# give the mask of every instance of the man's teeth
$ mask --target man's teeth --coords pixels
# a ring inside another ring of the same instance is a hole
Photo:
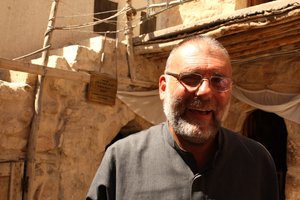
[[[204,112],[208,112],[213,111],[211,109],[207,109],[195,108],[190,108],[190,109]]]
[[[199,112],[207,114],[211,112],[213,111],[209,109],[204,109],[194,108],[190,108],[190,110]]]

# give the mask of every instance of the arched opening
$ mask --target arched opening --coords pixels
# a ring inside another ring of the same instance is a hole
[[[106,147],[107,148],[111,145],[117,141],[126,137],[132,134],[134,134],[138,132],[148,128],[154,125],[144,119],[137,115],[136,115],[134,119],[130,121],[124,126],[121,129],[117,135],[113,139]]]
[[[266,147],[272,156],[274,160],[276,167],[278,179],[279,188],[280,196],[280,200],[285,200],[285,183],[287,168],[286,156],[287,154],[287,131],[284,119],[273,113],[265,112],[261,110],[255,110],[247,117],[244,123],[242,133],[246,136],[259,142]]]

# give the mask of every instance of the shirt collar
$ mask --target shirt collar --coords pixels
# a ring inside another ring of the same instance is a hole
[[[165,136],[166,137],[164,137],[169,145],[174,149],[175,149],[185,162],[190,168],[194,173],[194,174],[199,173],[199,171],[197,167],[196,162],[192,154],[188,152],[181,149],[175,141],[172,136],[169,130],[169,127],[168,122],[165,122],[164,131],[163,131]],[[208,166],[207,167],[205,171],[207,171],[215,166],[217,161],[221,154],[224,142],[224,136],[223,129],[221,128],[218,133],[218,145],[217,150],[215,154],[213,162]]]

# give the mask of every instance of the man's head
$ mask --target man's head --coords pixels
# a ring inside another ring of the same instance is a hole
[[[229,55],[222,45],[212,38],[198,36],[186,40],[177,45],[172,51],[167,61],[165,73],[160,78],[159,83],[160,97],[163,101],[164,111],[170,126],[174,132],[185,140],[194,143],[202,144],[215,137],[220,127],[222,121],[224,120],[229,108],[231,93],[231,80],[232,72]]]

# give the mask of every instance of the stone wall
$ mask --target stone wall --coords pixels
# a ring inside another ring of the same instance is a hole
[[[31,179],[34,190],[33,199],[83,199],[104,153],[105,148],[127,123],[134,124],[136,116],[127,106],[117,99],[114,106],[110,106],[86,101],[86,83],[79,81],[73,81],[51,77],[46,77],[44,82],[41,112],[41,120],[38,133],[36,153],[35,178]],[[26,153],[27,139],[30,132],[30,125],[34,111],[34,77],[24,78],[24,74],[17,76],[17,72],[10,82],[1,81],[0,87],[1,97],[0,110],[3,114],[0,119],[1,127],[0,160],[24,159]],[[101,47],[103,40],[100,36],[83,42],[79,45],[73,45],[51,52],[49,67],[82,72],[100,71],[115,75],[123,79],[128,78],[128,70],[125,52],[125,47],[121,45],[116,50],[114,40],[108,40],[104,49],[105,55],[104,61],[101,65]],[[291,74],[299,74],[299,57],[292,55],[278,55],[274,57],[267,57],[252,62],[242,63],[234,63],[233,68],[234,80],[247,89],[262,89],[267,87],[276,91],[297,92],[300,84],[298,79]],[[286,120],[288,131],[288,169],[286,195],[288,199],[299,199],[300,193],[299,157],[300,139],[298,133],[300,129],[299,124]],[[246,117],[254,108],[237,100],[233,97],[229,115],[224,126],[239,132]],[[161,66],[164,61],[157,59],[157,63],[138,56],[136,59],[137,67],[135,72],[142,81],[154,82],[162,71]],[[136,88],[124,83],[119,85],[119,90],[141,90],[141,88]],[[41,60],[34,60],[38,64]]]
[[[79,80],[74,81],[52,77],[46,77],[42,88],[41,119],[38,124],[34,176],[29,179],[33,189],[32,199],[84,199],[86,193],[107,146],[119,132],[127,134],[129,126],[137,131],[151,124],[141,119],[118,98],[113,106],[87,101],[87,84]],[[0,110],[2,114],[0,118],[1,131],[0,156],[0,161],[24,160],[28,151],[28,142],[34,111],[35,81],[37,76],[11,71],[9,81],[0,81],[0,87],[1,97]],[[49,58],[48,67],[85,73],[99,71],[121,79],[117,89],[131,91],[140,90],[144,87],[135,87],[128,78],[128,71],[125,46],[120,43],[117,50],[115,40],[105,40],[105,49],[100,48],[104,41],[102,37],[97,37],[86,41],[82,41],[82,45],[73,45],[53,51]],[[158,69],[149,64],[148,71],[145,65],[150,62],[141,57],[141,61],[137,60],[137,67],[135,73],[140,81],[148,82],[156,79],[159,74]],[[39,64],[42,60],[36,59],[32,63]],[[101,63],[102,50],[105,57]]]
[[[42,119],[40,125],[40,129],[38,133],[37,150],[36,181],[34,182],[35,194],[39,199],[83,199],[95,172],[102,158],[105,148],[118,133],[120,129],[135,117],[134,113],[127,108],[121,101],[117,100],[114,106],[103,105],[86,101],[86,85],[83,83],[52,78],[48,78],[45,82],[42,110]]]
[[[30,125],[32,118],[34,110],[33,108],[34,90],[30,85],[22,83],[11,83],[0,80],[0,113],[1,111],[0,119],[1,133],[0,148],[0,160],[11,160],[15,161],[20,159],[24,159],[26,151],[27,141],[30,129]]]
[[[233,63],[233,74],[234,82],[246,89],[251,90],[255,90],[270,89],[278,92],[299,94],[300,81],[295,74],[299,74],[299,70],[300,60],[298,54],[294,53],[295,54],[283,55],[279,55],[262,58],[251,62],[239,63]],[[300,144],[300,137],[299,135],[300,125],[294,122],[285,119],[285,122],[288,132],[287,153],[287,161],[288,169],[286,181],[286,199],[291,200],[300,199],[300,170],[299,172],[300,164],[299,160]],[[244,121],[251,111],[257,109],[240,101],[233,97],[231,101],[231,106],[229,114],[225,122],[224,126],[237,132],[241,132]]]
[[[166,11],[162,13],[157,15],[157,30],[163,29],[182,24],[184,25],[198,22],[203,19],[207,19],[208,18],[216,15],[229,13],[235,10],[235,0],[202,0],[200,1],[193,1],[179,5]]]

